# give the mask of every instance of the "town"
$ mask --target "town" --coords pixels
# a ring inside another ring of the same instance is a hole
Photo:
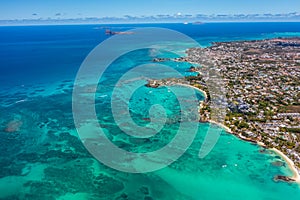
[[[289,157],[295,164],[299,172],[300,166],[300,38],[278,38],[276,39],[248,41],[224,42],[217,42],[206,48],[191,48],[186,51],[187,56],[173,59],[176,62],[189,62],[200,66],[191,66],[190,71],[194,72],[198,72],[198,76],[190,76],[180,80],[175,79],[150,81],[149,86],[154,87],[158,87],[167,83],[182,83],[191,85],[200,89],[207,94],[206,101],[202,103],[200,111],[201,121],[212,121],[211,104],[210,97],[212,93],[208,83],[210,78],[205,75],[208,69],[215,69],[222,77],[222,82],[225,88],[227,105],[224,124],[232,133],[245,140],[261,144],[267,148],[275,148],[279,150]],[[166,58],[154,59],[155,62],[163,62],[170,59]]]

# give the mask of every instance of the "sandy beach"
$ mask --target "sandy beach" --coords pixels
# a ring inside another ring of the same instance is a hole
[[[226,132],[231,133],[229,134],[233,134],[233,133],[230,128],[221,123],[217,122],[213,120],[209,120],[208,122],[216,125],[221,127],[222,128],[226,130]]]
[[[293,178],[296,182],[300,184],[300,176],[298,171],[294,164],[294,162],[290,159],[282,152],[275,148],[270,149],[273,151],[286,161],[286,162],[291,170],[292,170],[293,174],[294,175],[290,178]]]
[[[188,84],[178,83],[175,85],[179,85],[189,87],[201,92],[204,96],[205,98],[206,100],[207,98],[207,96],[206,92],[194,86]]]

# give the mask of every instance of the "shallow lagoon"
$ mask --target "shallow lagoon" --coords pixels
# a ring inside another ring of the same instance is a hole
[[[299,185],[273,181],[273,177],[278,174],[291,175],[290,171],[285,163],[281,166],[274,166],[271,162],[278,161],[284,162],[280,157],[271,152],[260,153],[261,147],[243,141],[223,131],[217,144],[211,153],[203,159],[198,159],[198,153],[204,137],[209,129],[219,131],[218,127],[205,123],[199,124],[199,130],[196,138],[193,143],[183,156],[178,160],[166,168],[158,171],[144,174],[132,174],[120,172],[109,168],[100,163],[89,154],[80,141],[74,128],[71,110],[70,90],[65,89],[62,93],[49,96],[42,96],[1,109],[1,171],[0,177],[1,199],[87,199],[150,199],[150,197],[154,199],[237,199],[241,198],[252,199],[281,199],[288,195],[293,199],[298,199],[300,195]],[[172,132],[176,133],[177,128],[176,123],[169,126],[154,138],[146,141],[132,140],[121,133],[119,128],[106,117],[102,121],[99,115],[99,121],[107,130],[116,145],[132,151],[144,151],[159,148],[164,145],[173,137]],[[21,120],[22,124],[17,132],[5,132],[5,125],[12,120]],[[169,95],[159,95],[162,99],[156,100],[169,105],[173,102]],[[87,124],[84,128],[87,132],[91,131],[94,127]],[[101,109],[101,104],[97,104],[98,108],[104,116],[105,109]],[[167,91],[162,88],[157,90],[159,94]],[[64,88],[68,88],[68,82],[63,82]]]

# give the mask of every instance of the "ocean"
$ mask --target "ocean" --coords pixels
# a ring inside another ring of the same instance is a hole
[[[82,81],[81,89],[88,95],[92,94],[95,99],[94,104],[97,119],[88,123],[83,123],[75,127],[72,105],[73,88],[77,73],[85,59],[94,48],[102,42],[115,36],[105,35],[105,30],[124,31],[139,28],[159,27],[178,31],[195,40],[203,47],[219,41],[255,40],[282,37],[293,37],[300,36],[300,23],[283,23],[224,23],[184,24],[136,24],[90,25],[30,26],[0,26],[0,173],[0,199],[6,200],[13,199],[51,199],[68,200],[96,199],[141,200],[162,199],[231,200],[235,199],[276,200],[287,198],[291,199],[300,199],[300,185],[291,183],[273,181],[275,175],[292,175],[291,171],[283,159],[274,153],[261,147],[241,140],[214,125],[207,123],[198,123],[196,134],[188,148],[181,156],[169,165],[158,170],[144,173],[132,173],[116,170],[98,161],[84,146],[78,134],[79,129],[87,138],[96,131],[95,122],[101,125],[107,138],[118,148],[135,153],[153,152],[162,148],[175,138],[182,123],[179,119],[182,114],[180,102],[174,92],[167,87],[149,88],[145,86],[145,81],[132,79],[117,96],[118,105],[128,99],[130,117],[135,124],[144,127],[148,126],[152,114],[159,116],[162,112],[149,112],[154,104],[164,108],[167,119],[165,126],[156,129],[158,133],[148,138],[139,138],[127,135],[123,128],[131,128],[126,120],[116,123],[111,102],[115,86],[125,73],[136,67],[145,64],[153,64],[152,60],[156,57],[176,57],[184,54],[185,50],[192,47],[190,43],[162,44],[177,51],[156,51],[156,47],[133,50],[112,61],[94,89],[89,82]],[[218,142],[206,157],[199,159],[198,152],[208,131],[221,133]],[[183,76],[195,75],[188,71],[191,63],[163,62]],[[194,91],[197,102],[189,102],[193,105],[205,99],[200,91]],[[184,87],[175,88],[184,98],[188,89]],[[128,85],[137,82],[137,88],[133,93]],[[112,152],[104,151],[99,154],[104,154],[109,158],[114,156]],[[83,109],[78,113],[84,115],[85,110]],[[148,167],[141,163],[139,167],[144,168]],[[125,161],[121,166],[128,167]],[[121,108],[115,112],[124,112]]]

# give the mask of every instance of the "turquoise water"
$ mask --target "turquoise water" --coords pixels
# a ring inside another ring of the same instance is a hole
[[[300,199],[300,187],[296,184],[272,181],[275,175],[292,175],[286,163],[271,151],[260,152],[261,147],[240,140],[222,130],[220,139],[209,155],[202,159],[198,157],[199,149],[208,130],[217,132],[221,129],[207,123],[200,123],[195,140],[186,152],[176,161],[167,167],[158,171],[141,174],[124,173],[110,168],[97,161],[85,148],[79,138],[73,122],[72,109],[72,92],[74,77],[81,62],[92,47],[105,38],[97,39],[102,32],[92,26],[62,26],[52,36],[47,30],[54,27],[35,28],[18,36],[21,27],[1,28],[2,32],[10,35],[1,44],[1,72],[0,116],[0,199],[56,199],[63,200],[72,199],[76,200],[87,199],[189,199],[205,200],[232,199],[278,200],[283,198]],[[136,124],[147,125],[148,111],[152,104],[161,104],[166,110],[169,121],[159,133],[149,139],[141,139],[130,137],[121,131],[112,118],[110,100],[113,87],[125,71],[139,64],[150,63],[153,56],[174,56],[162,51],[154,54],[150,48],[132,52],[119,58],[110,67],[97,88],[95,105],[99,124],[105,128],[107,137],[118,147],[134,152],[147,152],[156,150],[164,146],[176,135],[179,125],[180,108],[174,94],[164,87],[157,89],[142,87],[135,91],[130,101],[131,115]],[[294,24],[284,25],[285,29],[276,31],[279,27],[271,24],[265,29],[258,23],[256,33],[245,30],[246,24],[229,25],[238,33],[233,33],[228,30],[223,33],[214,34],[223,24],[208,25],[204,36],[195,33],[200,26],[185,31],[206,46],[212,41],[246,39],[300,35],[300,30],[295,30]],[[167,62],[167,64],[185,75],[191,64]],[[85,123],[80,128],[89,135],[96,127],[91,123]],[[176,48],[180,46],[183,52],[190,45],[177,43]],[[34,34],[40,31],[50,34],[40,38]],[[185,30],[182,25],[166,25],[175,28]],[[201,93],[195,92],[199,101],[204,99]],[[282,162],[282,166],[272,165],[276,161]],[[85,85],[84,89],[89,93],[89,85]],[[64,41],[66,35],[72,39]],[[244,31],[238,31],[242,27]],[[31,60],[25,60],[29,56]]]

